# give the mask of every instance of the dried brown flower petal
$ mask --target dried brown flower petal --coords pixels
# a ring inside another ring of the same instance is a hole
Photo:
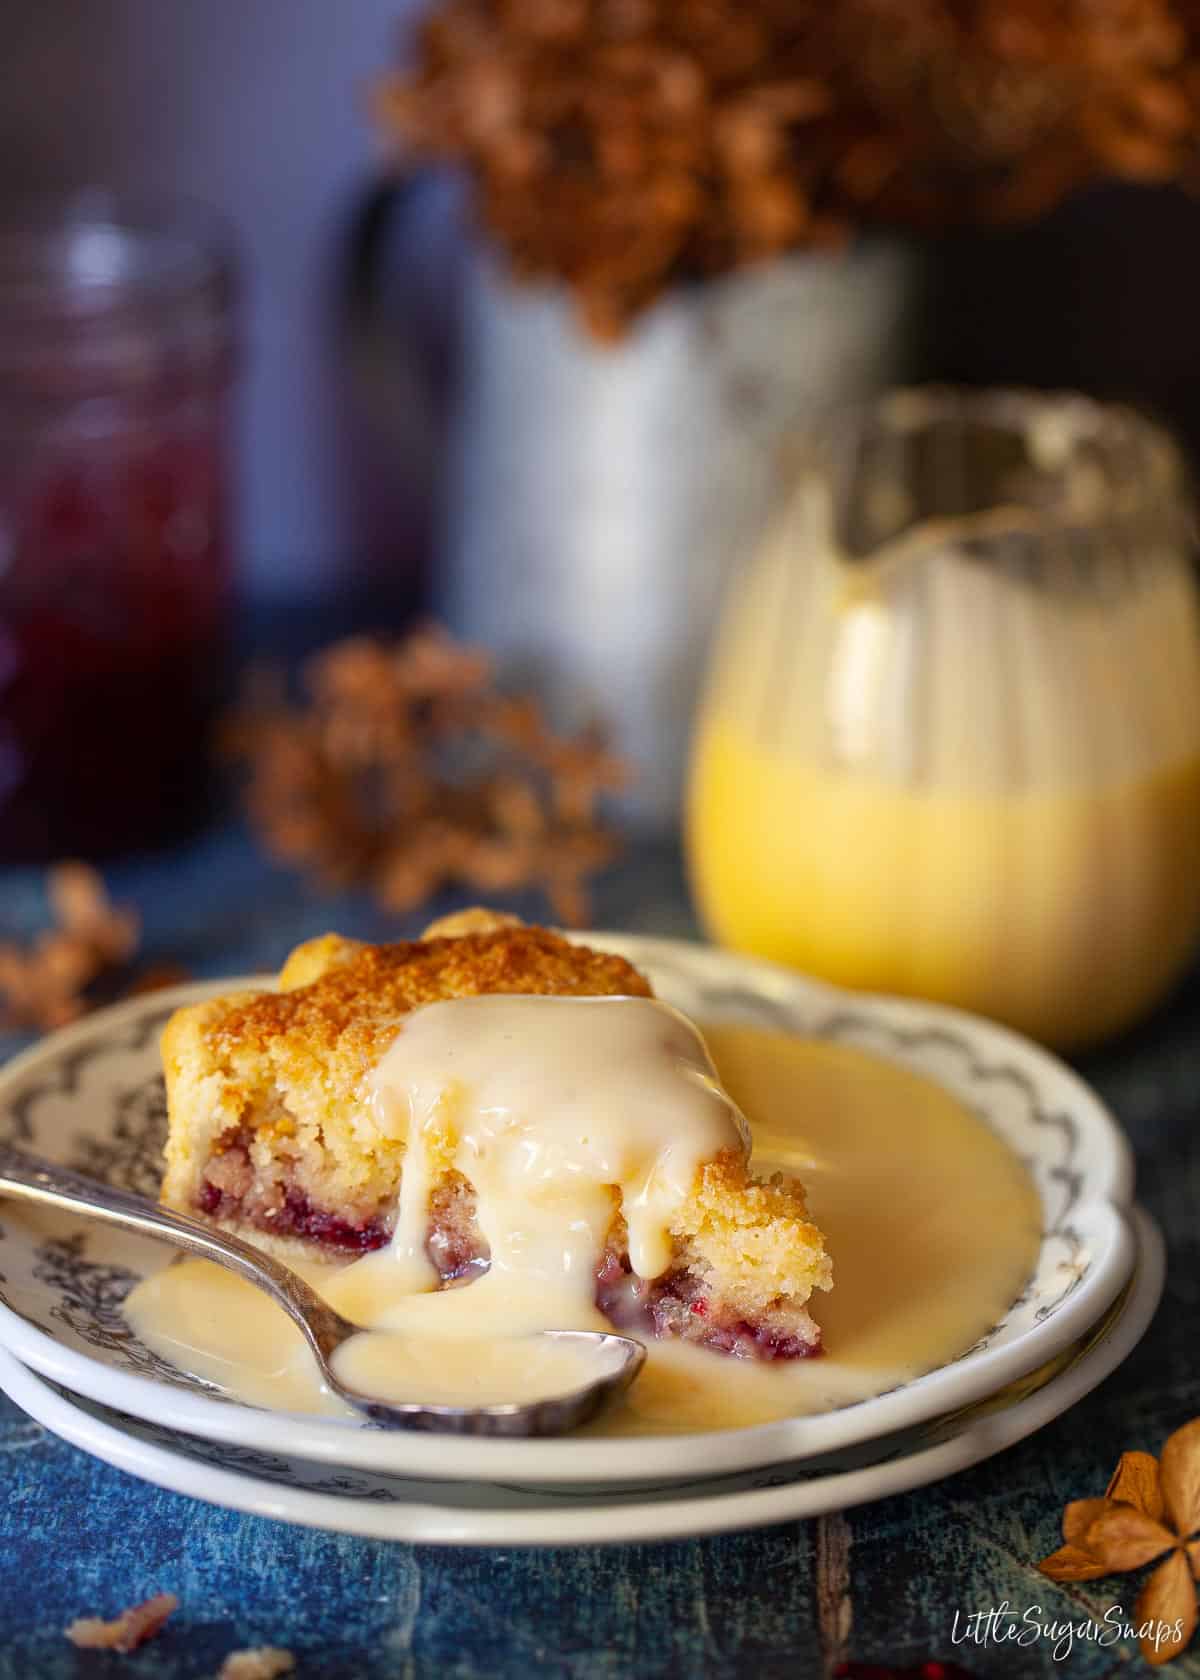
[[[1165,1513],[1157,1460],[1149,1453],[1142,1451],[1130,1451],[1122,1454],[1106,1492],[1107,1499],[1131,1504],[1155,1521],[1161,1521]]]
[[[1200,1417],[1173,1432],[1164,1445],[1160,1459],[1159,1470],[1166,1515],[1181,1537],[1187,1537],[1200,1528]]]
[[[1114,1573],[1124,1573],[1141,1567],[1177,1544],[1177,1537],[1172,1531],[1128,1505],[1108,1504],[1106,1509],[1090,1524],[1080,1543],[1083,1549]]]
[[[1154,1666],[1170,1661],[1186,1649],[1195,1631],[1197,1620],[1196,1594],[1187,1560],[1181,1550],[1175,1550],[1149,1577],[1136,1602],[1135,1619],[1138,1626],[1150,1629],[1139,1640],[1143,1657]]]
[[[65,1631],[67,1639],[81,1649],[108,1649],[127,1654],[155,1635],[178,1607],[179,1599],[173,1593],[160,1593],[123,1611],[115,1619],[106,1621],[98,1618],[80,1618],[72,1622]]]
[[[1064,1540],[1069,1544],[1082,1545],[1089,1526],[1108,1508],[1110,1502],[1109,1497],[1073,1501],[1065,1508],[1062,1521],[1062,1532]]]
[[[1097,1579],[1110,1573],[1108,1566],[1098,1561],[1078,1545],[1066,1544],[1040,1562],[1037,1567],[1041,1573],[1058,1582],[1073,1582]]]
[[[278,1680],[283,1675],[292,1673],[296,1667],[294,1655],[290,1651],[278,1647],[263,1646],[243,1649],[229,1654],[225,1659],[215,1680]]]

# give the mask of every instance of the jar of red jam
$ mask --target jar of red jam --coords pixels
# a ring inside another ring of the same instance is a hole
[[[209,760],[208,729],[221,682],[229,590],[227,423],[232,360],[231,269],[223,234],[201,214],[138,209],[103,197],[0,219],[0,859],[16,862],[69,854],[97,857],[163,843],[190,830],[205,807]]]

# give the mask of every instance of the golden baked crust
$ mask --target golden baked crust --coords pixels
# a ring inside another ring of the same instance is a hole
[[[298,947],[284,963],[279,991],[237,994],[180,1009],[168,1022],[161,1039],[170,1120],[162,1200],[180,1209],[216,1212],[221,1205],[200,1184],[205,1173],[225,1199],[244,1203],[244,1224],[284,1230],[287,1190],[317,1206],[337,1209],[343,1226],[367,1228],[387,1214],[395,1198],[404,1146],[363,1123],[372,1072],[410,1010],[433,1001],[487,993],[579,995],[651,995],[649,983],[625,959],[579,946],[544,928],[530,927],[476,911],[470,925],[478,931],[386,945],[368,945],[329,934]]]
[[[493,993],[537,995],[652,995],[648,982],[625,959],[572,944],[544,928],[521,926],[389,945],[362,945],[329,935],[292,953],[280,974],[281,991],[241,999],[205,1026],[206,1036],[218,1055],[231,1045],[263,1050],[284,1038],[302,1041],[304,1054],[337,1055],[362,1052],[378,1056],[394,1036],[403,1014],[434,1001]]]

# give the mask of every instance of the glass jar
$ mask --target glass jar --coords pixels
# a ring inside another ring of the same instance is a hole
[[[1131,1023],[1161,995],[1192,955],[1200,925],[1200,648],[1190,506],[1181,459],[1168,437],[1134,413],[1071,396],[931,390],[899,393],[830,425],[796,450],[779,516],[731,590],[695,738],[688,810],[690,865],[701,913],[718,940],[857,988],[922,995],[988,1014],[1057,1046],[1081,1046]]]
[[[9,860],[76,854],[95,856],[158,843],[186,832],[204,808],[208,726],[221,672],[230,576],[226,434],[231,362],[231,277],[223,236],[200,216],[145,211],[100,197],[0,221],[0,859]]]

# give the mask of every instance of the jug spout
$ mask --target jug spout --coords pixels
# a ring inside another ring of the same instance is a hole
[[[872,411],[869,424],[849,414],[800,442],[792,458],[794,489],[789,516],[811,554],[838,568],[846,600],[873,598],[904,588],[929,567],[992,564],[1033,581],[1056,566],[1076,536],[1087,542],[1099,531],[1119,526],[1134,548],[1146,538],[1185,543],[1191,539],[1190,512],[1178,493],[1180,462],[1173,440],[1125,410],[1101,407],[1078,395],[1004,391],[978,393],[933,387],[892,393]]]

